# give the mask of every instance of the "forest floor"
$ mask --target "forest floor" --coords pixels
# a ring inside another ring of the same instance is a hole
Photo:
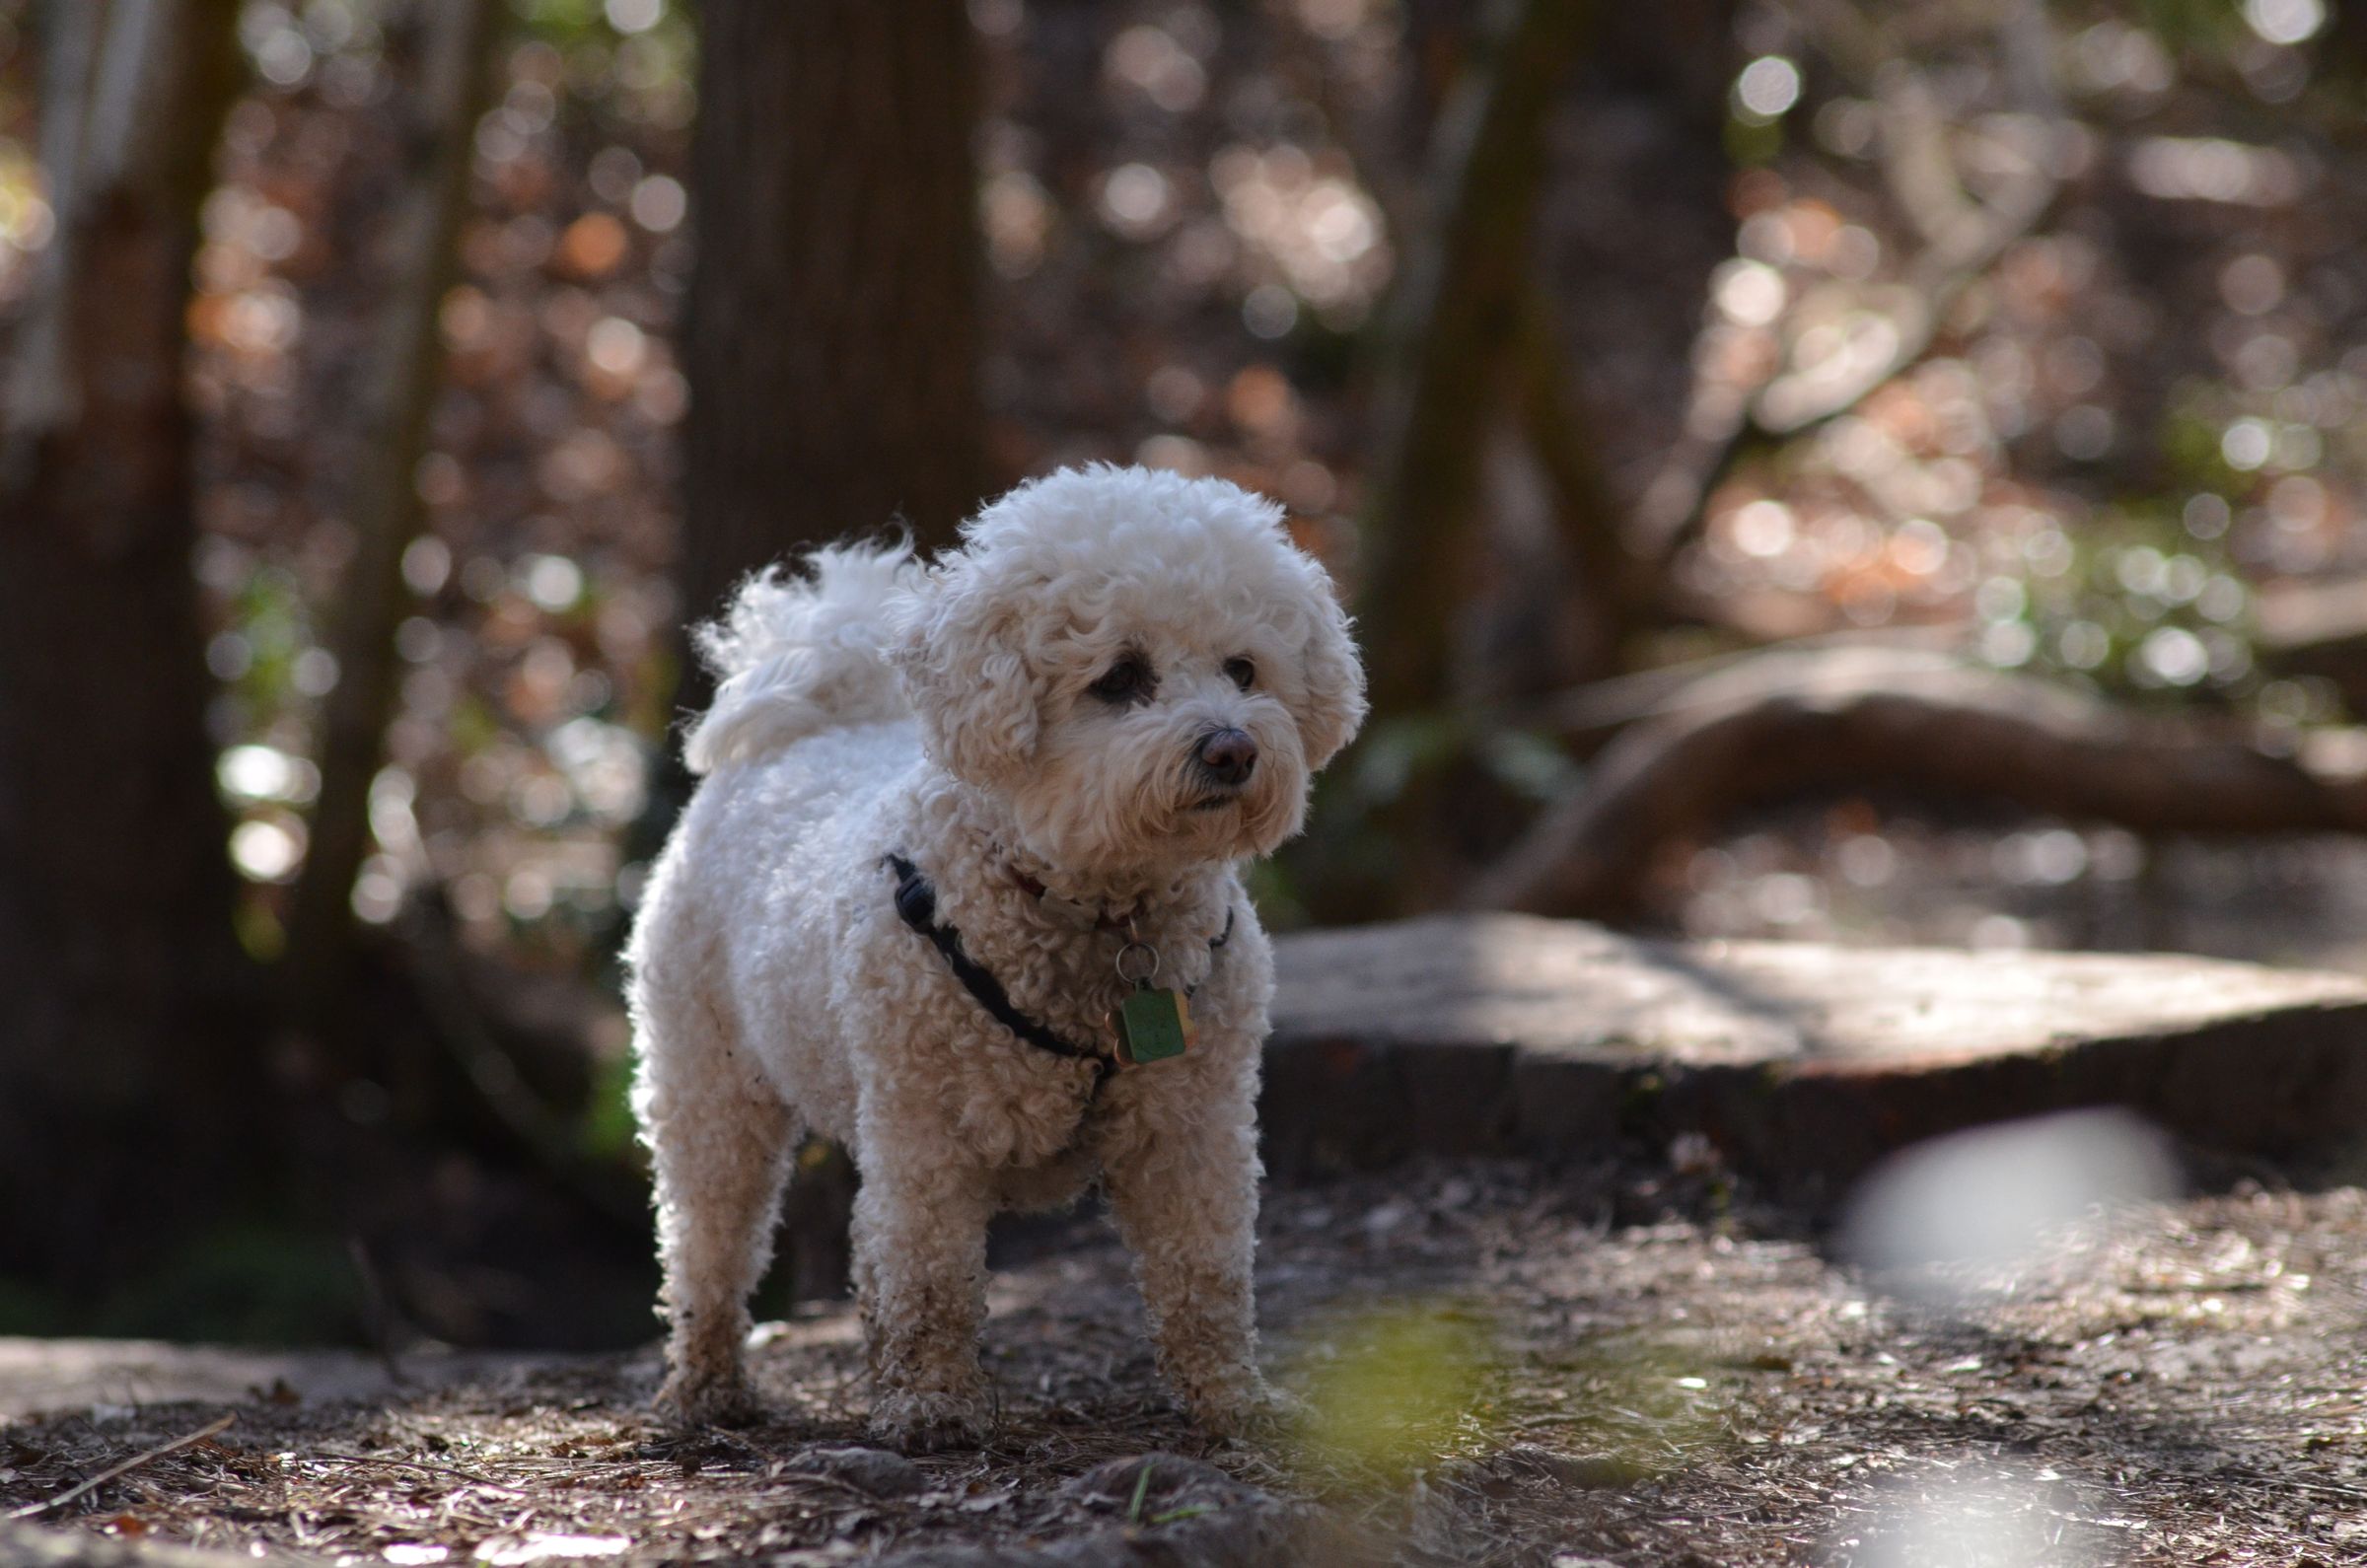
[[[92,1405],[0,1426],[0,1514],[49,1500],[126,1460],[234,1414],[220,1434],[146,1461],[41,1519],[88,1532],[349,1564],[762,1561],[769,1563],[1402,1562],[1556,1565],[2338,1564],[2367,1556],[2367,1192],[2236,1189],[2093,1219],[2009,1275],[1965,1278],[1948,1306],[1913,1305],[1827,1258],[1798,1217],[1734,1200],[1713,1176],[1435,1163],[1273,1193],[1259,1265],[1269,1363],[1314,1412],[1294,1439],[1218,1445],[1195,1435],[1160,1393],[1122,1252],[1090,1218],[1053,1228],[996,1279],[986,1348],[1004,1423],[986,1450],[905,1460],[859,1447],[869,1395],[853,1316],[836,1310],[770,1329],[754,1358],[775,1418],[760,1429],[683,1438],[648,1420],[655,1353],[527,1363],[417,1394],[340,1403],[259,1395],[241,1404]]]

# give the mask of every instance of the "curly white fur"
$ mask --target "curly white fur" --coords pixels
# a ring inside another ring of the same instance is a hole
[[[1352,737],[1364,711],[1361,668],[1327,577],[1287,539],[1277,508],[1226,482],[1104,466],[1061,472],[1009,493],[965,527],[961,548],[924,569],[899,547],[817,551],[805,579],[760,575],[699,641],[722,684],[688,739],[690,766],[708,775],[659,861],[628,951],[639,1061],[634,1104],[655,1164],[670,1343],[662,1410],[684,1424],[746,1417],[755,1408],[741,1350],[794,1145],[809,1129],[846,1143],[863,1175],[855,1221],[856,1271],[884,1436],[917,1445],[975,1440],[988,1413],[975,1346],[983,1317],[985,1224],[995,1209],[1064,1203],[1099,1176],[1137,1264],[1163,1371],[1189,1410],[1215,1430],[1237,1430],[1268,1397],[1255,1368],[1251,1273],[1258,1173],[1254,1108],[1271,983],[1270,949],[1240,887],[1239,866],[1299,829],[1311,775]],[[1100,910],[1159,950],[1163,983],[1191,988],[1198,1042],[1184,1058],[1118,1071],[1096,1098],[1094,1066],[1028,1045],[990,1019],[926,940],[898,920],[884,856],[905,854],[936,884],[939,913],[1022,1010],[1069,1039],[1109,1044],[1119,931],[1085,927],[1026,884]],[[1218,731],[1246,734],[1257,756],[1246,780],[1220,778],[1196,753]],[[1130,659],[1149,678],[1117,697],[1095,685]]]
[[[904,717],[910,710],[883,652],[891,603],[914,584],[920,570],[904,545],[857,545],[818,549],[808,557],[809,578],[791,579],[774,566],[743,585],[721,621],[698,628],[692,636],[697,650],[721,682],[711,707],[690,726],[684,741],[685,763],[693,774],[706,774],[725,763],[765,755],[817,731],[836,725]]]

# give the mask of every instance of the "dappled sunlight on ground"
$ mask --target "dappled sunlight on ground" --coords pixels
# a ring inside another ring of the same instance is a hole
[[[828,1562],[895,1543],[1054,1535],[1124,1526],[1125,1500],[1100,1501],[1080,1476],[1097,1463],[1161,1449],[1229,1474],[1225,1504],[1151,1505],[1151,1530],[1312,1498],[1400,1561],[1780,1564],[1927,1565],[2037,1560],[2168,1565],[2304,1548],[2340,1561],[2362,1543],[2349,1498],[2367,1485],[2367,1402],[2360,1355],[2367,1198],[2259,1192],[2087,1212],[2049,1228],[2041,1249],[1933,1309],[1885,1295],[1822,1257],[1790,1219],[1677,1172],[1563,1173],[1465,1164],[1276,1192],[1269,1205],[1261,1269],[1270,1362],[1312,1408],[1311,1423],[1268,1443],[1214,1447],[1182,1424],[1158,1390],[1121,1253],[1092,1220],[1005,1278],[985,1341],[1004,1425],[986,1452],[924,1459],[910,1486],[832,1478],[817,1448],[858,1442],[869,1393],[850,1318],[831,1312],[762,1331],[755,1361],[774,1424],[687,1440],[653,1429],[642,1412],[657,1370],[650,1354],[528,1370],[362,1407],[243,1401],[228,1433],[144,1466],[69,1512],[79,1528],[411,1563],[516,1548],[537,1536],[600,1538],[631,1562],[794,1551],[781,1562]],[[30,1504],[115,1459],[203,1424],[213,1405],[97,1408],[0,1428],[0,1504]]]

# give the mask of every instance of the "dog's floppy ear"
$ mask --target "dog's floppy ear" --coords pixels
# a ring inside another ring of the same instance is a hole
[[[1310,772],[1322,768],[1355,736],[1366,714],[1365,681],[1360,656],[1350,634],[1349,621],[1321,567],[1308,563],[1315,606],[1312,631],[1302,657],[1307,697],[1304,710],[1296,715]]]
[[[1034,755],[1039,732],[1038,686],[1020,644],[1022,609],[994,585],[976,558],[958,554],[932,571],[908,607],[892,655],[932,757],[960,778],[984,787],[998,787]]]

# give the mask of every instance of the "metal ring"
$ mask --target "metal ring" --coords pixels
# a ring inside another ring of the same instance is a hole
[[[1115,959],[1114,966],[1120,979],[1129,984],[1147,984],[1156,978],[1162,965],[1160,955],[1153,945],[1139,941],[1129,941],[1121,947]],[[1148,959],[1149,968],[1139,973],[1129,973],[1127,965],[1129,958],[1136,955]]]

